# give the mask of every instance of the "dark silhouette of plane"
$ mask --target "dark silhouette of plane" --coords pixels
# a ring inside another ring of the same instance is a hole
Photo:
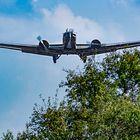
[[[53,58],[53,62],[56,63],[57,59],[62,55],[71,55],[69,54],[75,55],[79,55],[79,57],[84,61],[82,62],[86,62],[87,56],[92,55],[100,54],[110,52],[115,51],[120,49],[129,48],[140,46],[140,41],[134,42],[112,43],[114,44],[103,44],[97,39],[92,40],[91,43],[81,44],[77,44],[76,41],[76,35],[72,29],[67,29],[65,33],[63,33],[63,39],[62,44],[49,44],[47,40],[41,40],[41,37],[38,37],[39,43],[38,45],[34,45],[16,44],[12,44],[0,43],[0,48],[10,49],[14,50],[18,50],[27,53],[29,53],[41,55],[52,56]]]

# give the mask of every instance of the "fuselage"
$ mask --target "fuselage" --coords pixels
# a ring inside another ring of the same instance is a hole
[[[63,41],[64,49],[76,49],[76,35],[72,29],[68,30],[66,30],[66,31],[63,35]]]

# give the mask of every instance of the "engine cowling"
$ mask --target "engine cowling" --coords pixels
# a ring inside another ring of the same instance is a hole
[[[92,47],[101,47],[101,43],[98,39],[94,39],[93,41],[92,39],[91,46]]]
[[[43,40],[39,42],[39,47],[37,48],[44,50],[47,48],[49,48],[49,44],[48,41],[44,40]]]
[[[46,48],[49,48],[49,44],[47,40],[42,40],[43,43]]]

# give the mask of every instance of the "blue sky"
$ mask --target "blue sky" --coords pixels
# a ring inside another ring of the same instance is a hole
[[[140,40],[140,0],[76,0],[27,0],[0,0],[0,42],[36,44],[39,42],[35,39],[39,35],[51,42],[61,42],[63,33],[68,26],[74,28],[77,33],[77,41],[85,43],[86,41],[90,41],[95,38],[99,38],[104,43],[112,42],[131,41]],[[35,102],[40,103],[39,94],[46,98],[49,96],[54,96],[60,82],[65,79],[66,74],[62,69],[74,69],[78,67],[82,68],[83,64],[77,56],[63,56],[59,59],[57,64],[53,64],[52,58],[39,56],[13,51],[0,49],[0,113],[1,111],[0,120],[0,135],[9,128],[16,133],[19,131],[24,129],[26,121],[28,121],[31,114]],[[63,90],[61,89],[57,95],[61,100],[65,94]],[[95,58],[100,59],[105,55],[100,55]]]

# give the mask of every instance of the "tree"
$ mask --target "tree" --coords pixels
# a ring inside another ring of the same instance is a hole
[[[3,134],[3,139],[8,140],[13,140],[14,138],[14,137],[11,131],[8,130],[6,134]]]
[[[131,97],[133,100],[138,93],[139,93],[140,81],[140,52],[135,50],[134,55],[132,51],[124,51],[124,55],[118,54],[112,55],[105,58],[102,64],[103,68],[103,72],[104,70],[106,73],[106,77],[109,81],[110,79],[111,84],[113,84],[117,86],[118,94],[125,94],[131,96]]]
[[[140,139],[140,53],[137,49],[133,51],[124,51],[122,54],[118,53],[113,53],[104,58],[102,62],[96,62],[91,59],[87,62],[85,66],[83,71],[78,72],[70,70],[67,70],[67,74],[66,81],[61,83],[59,87],[66,87],[66,92],[67,94],[64,100],[57,106],[57,100],[51,103],[50,97],[47,102],[43,99],[42,99],[44,106],[35,105],[31,118],[31,120],[27,125],[26,131],[18,134],[16,139],[20,140],[25,139],[33,140],[60,139],[122,139]],[[6,139],[7,134],[3,136],[3,140],[7,140]]]

